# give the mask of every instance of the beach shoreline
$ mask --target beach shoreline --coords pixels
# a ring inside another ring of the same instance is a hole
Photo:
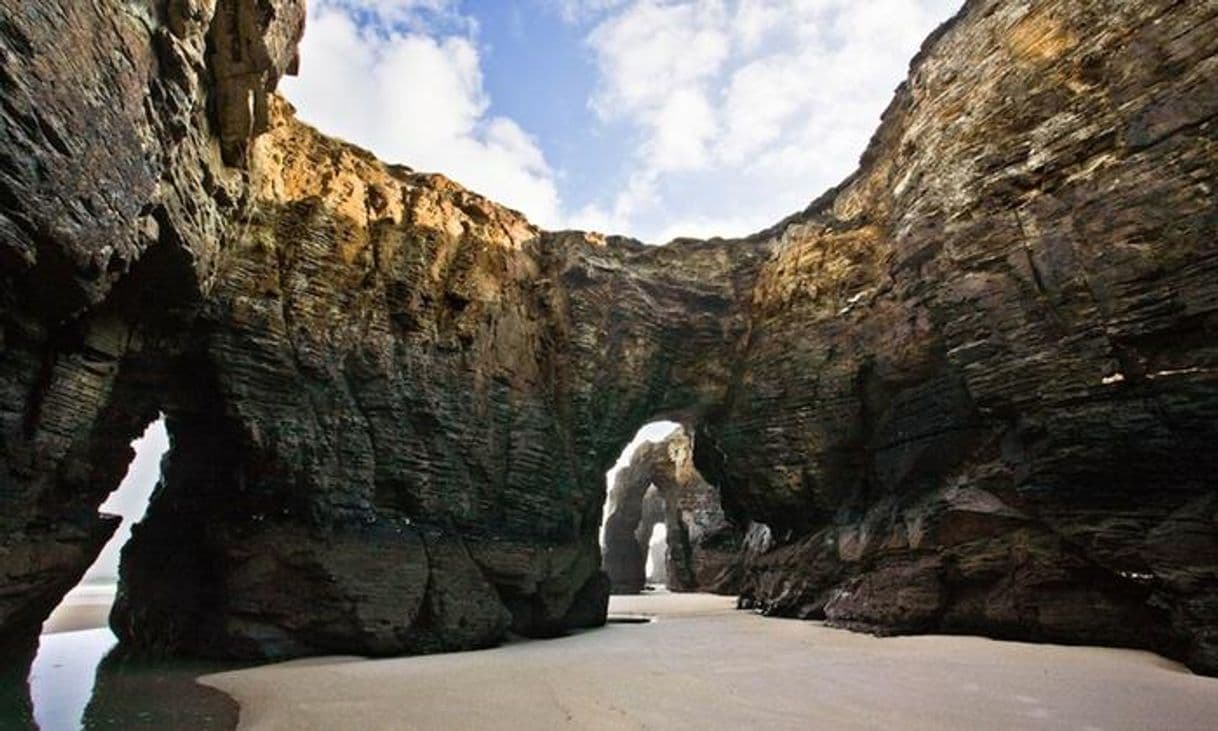
[[[1218,679],[1196,676],[1180,664],[1145,651],[998,641],[977,637],[936,635],[882,638],[824,627],[821,623],[767,618],[736,610],[734,597],[662,593],[612,599],[611,616],[654,616],[649,624],[617,624],[553,640],[521,641],[482,651],[384,659],[319,657],[200,677],[199,682],[227,693],[241,705],[241,731],[286,731],[290,729],[530,729],[560,727],[599,729],[675,728],[872,729],[1058,728],[1081,729],[1208,728],[1218,713]]]
[[[108,626],[109,613],[118,587],[112,582],[88,582],[78,585],[69,592],[44,623],[41,634],[45,635],[104,628]]]
[[[569,726],[594,729],[767,727],[772,728],[910,729],[1001,728],[1139,729],[1143,728],[1204,729],[1218,713],[1218,679],[1197,676],[1178,663],[1146,651],[999,641],[969,636],[931,635],[883,638],[824,627],[821,623],[767,618],[736,610],[734,597],[660,592],[611,598],[611,625],[552,640],[516,639],[490,650],[398,658],[316,657],[200,676],[194,682],[228,696],[240,707],[240,731],[364,728],[387,729],[476,728],[529,729]],[[44,634],[68,639],[68,633],[105,628],[115,587],[100,582],[76,587],[44,625]]]

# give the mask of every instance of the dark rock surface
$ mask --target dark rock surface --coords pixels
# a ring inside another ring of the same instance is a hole
[[[668,588],[675,591],[699,591],[717,593],[736,593],[743,554],[743,531],[728,520],[722,507],[720,491],[705,481],[693,465],[693,441],[684,429],[679,429],[660,442],[645,442],[639,445],[628,464],[617,473],[605,503],[603,566],[615,594],[639,593],[651,577],[646,576],[645,568],[654,525],[663,524],[666,529],[667,550],[662,575]]]
[[[263,80],[261,96],[291,64],[304,15],[300,0],[175,0],[153,3],[112,2],[5,2],[0,13],[0,417],[0,638],[23,644],[88,566],[117,525],[117,519],[97,515],[96,508],[121,477],[131,456],[130,441],[157,412],[161,383],[169,377],[162,356],[191,340],[193,315],[212,275],[217,250],[238,214],[245,185],[245,170],[221,164],[209,106],[228,52],[219,44],[208,52],[212,16],[243,15],[243,36],[265,38],[268,46],[248,68]]]
[[[750,528],[737,567],[744,605],[876,632],[946,631],[1151,648],[1218,673],[1218,24],[1218,0],[971,2],[924,46],[854,176],[794,217],[746,240],[677,241],[663,247],[575,232],[550,233],[441,177],[388,165],[300,124],[268,90],[292,65],[303,12],[298,1],[59,2],[0,7],[0,639],[22,649],[114,528],[96,509],[130,461],[129,441],[162,411],[172,439],[160,486],[124,554],[115,630],[137,649],[260,657],[327,651],[378,654],[482,647],[513,630],[538,637],[603,622],[608,588],[597,545],[605,471],[640,424],[665,417],[693,428],[697,470],[721,490],[725,521]]]

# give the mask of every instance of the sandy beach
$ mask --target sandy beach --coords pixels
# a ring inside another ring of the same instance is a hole
[[[734,598],[704,595],[660,594],[613,598],[611,615],[654,615],[650,624],[618,624],[556,640],[517,642],[486,651],[397,659],[317,658],[207,676],[199,681],[230,694],[242,706],[240,728],[249,731],[320,731],[332,729],[660,729],[757,728],[780,729],[1211,729],[1218,714],[1218,679],[1200,677],[1156,655],[1139,651],[1002,642],[972,637],[934,636],[879,638],[827,628],[816,623],[764,618],[733,609]]]
[[[42,634],[52,634],[102,628],[108,625],[109,612],[114,599],[116,588],[115,583],[83,583],[70,591],[43,624]]]

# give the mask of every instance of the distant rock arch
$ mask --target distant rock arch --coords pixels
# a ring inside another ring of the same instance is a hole
[[[669,589],[677,591],[702,591],[728,593],[736,591],[739,579],[742,531],[729,520],[723,510],[719,490],[705,480],[692,464],[693,439],[683,427],[662,441],[641,443],[629,463],[617,473],[606,503],[603,568],[609,577],[613,593],[624,594],[639,593],[647,581],[645,567],[654,526],[663,523],[666,529],[667,548],[663,573]]]

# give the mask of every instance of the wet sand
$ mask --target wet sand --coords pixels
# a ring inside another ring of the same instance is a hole
[[[108,615],[116,588],[113,583],[97,582],[83,584],[73,589],[44,624],[37,652],[26,683],[4,689],[9,695],[0,694],[0,728],[33,728],[33,722],[43,731],[74,731],[81,728],[152,729],[159,731],[230,731],[237,726],[239,707],[227,694],[195,682],[198,675],[232,669],[235,664],[172,659],[162,660],[128,658],[115,647],[117,640],[108,627]]]
[[[612,615],[655,615],[649,624],[618,624],[556,640],[517,642],[486,651],[397,659],[317,658],[201,677],[200,681],[232,695],[241,705],[240,728],[249,731],[320,731],[332,729],[671,729],[750,728],[791,729],[1212,729],[1218,716],[1218,679],[1200,677],[1156,655],[1139,651],[1002,642],[970,637],[931,636],[882,639],[823,627],[817,623],[763,618],[733,609],[733,598],[702,595],[662,594],[613,598]]]
[[[75,731],[79,729],[146,729],[158,731],[230,731],[237,726],[239,707],[229,696],[215,689],[198,684],[195,679],[202,674],[234,669],[234,665],[175,659],[157,660],[125,657],[115,646],[117,640],[107,628],[44,634],[29,679],[29,693],[32,703],[32,715],[41,731]],[[28,724],[6,723],[0,712],[0,728],[29,728]]]

